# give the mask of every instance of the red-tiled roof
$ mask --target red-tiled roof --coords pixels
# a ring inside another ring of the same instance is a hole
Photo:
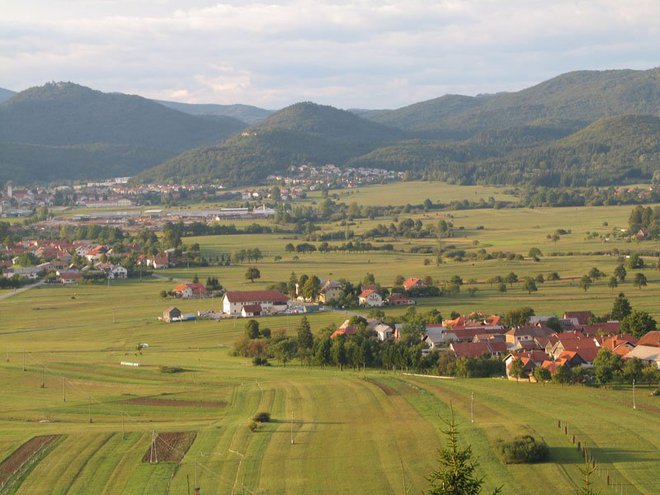
[[[611,335],[619,333],[620,329],[620,322],[605,322],[603,323],[596,323],[588,325],[585,325],[580,328],[580,331],[586,335]]]
[[[200,283],[188,283],[186,284],[179,284],[174,288],[174,292],[182,292],[189,288],[191,289],[192,293],[198,295],[202,295],[207,293],[206,287]]]
[[[563,317],[566,319],[576,319],[579,325],[587,325],[590,319],[595,315],[590,311],[576,311],[572,312],[565,312]]]
[[[243,310],[247,313],[259,313],[263,310],[262,309],[261,305],[257,304],[250,304],[252,305],[247,305],[243,306]]]
[[[417,278],[408,278],[408,279],[404,281],[402,285],[403,285],[404,289],[409,290],[417,286],[421,285],[421,279]]]
[[[358,297],[361,298],[366,298],[370,295],[374,293],[376,293],[376,291],[372,289],[366,289],[361,292]]]
[[[331,338],[334,338],[341,335],[349,336],[353,335],[357,333],[357,328],[352,326],[343,326],[336,330],[335,330],[331,336]]]
[[[637,345],[660,347],[660,331],[651,331],[642,336],[638,341]]]
[[[491,354],[487,343],[479,342],[465,342],[461,343],[461,342],[449,344],[455,353],[458,358],[463,357],[478,357],[482,356],[486,354]]]
[[[288,302],[288,297],[278,291],[268,290],[262,291],[245,291],[227,292],[225,295],[231,303],[245,303],[263,301],[284,303]]]

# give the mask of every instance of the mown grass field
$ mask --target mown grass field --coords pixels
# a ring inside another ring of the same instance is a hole
[[[626,226],[631,207],[441,211],[411,216],[433,225],[443,218],[455,223],[455,237],[447,239],[385,239],[396,247],[394,252],[293,254],[285,252],[285,244],[305,241],[289,233],[185,238],[185,244],[199,243],[205,257],[259,246],[266,258],[256,263],[219,267],[169,269],[143,281],[117,281],[107,285],[43,286],[0,301],[0,460],[35,435],[61,434],[66,436],[20,485],[18,494],[181,494],[198,482],[202,494],[420,493],[429,486],[425,478],[437,467],[437,449],[443,445],[442,427],[452,405],[458,421],[461,441],[472,446],[489,489],[503,485],[503,494],[540,494],[573,493],[580,482],[581,456],[556,420],[568,421],[570,433],[589,446],[599,466],[595,482],[601,493],[652,494],[660,492],[657,474],[660,463],[660,402],[643,387],[637,390],[637,409],[633,411],[631,391],[509,382],[497,379],[447,380],[386,372],[304,368],[298,362],[262,368],[229,354],[234,343],[243,333],[244,320],[232,320],[165,324],[156,320],[166,307],[174,304],[185,313],[220,309],[220,300],[163,300],[158,293],[171,289],[179,279],[217,277],[228,290],[258,289],[289,278],[291,272],[359,282],[369,271],[382,285],[391,285],[397,275],[433,278],[439,282],[459,274],[467,284],[458,295],[418,300],[419,310],[500,313],[519,306],[532,306],[538,315],[573,310],[609,311],[616,293],[623,290],[634,308],[648,311],[660,321],[660,272],[650,256],[645,270],[629,270],[628,280],[612,291],[603,279],[584,292],[576,281],[594,266],[610,275],[619,260],[598,251],[658,249],[658,243],[588,238],[587,231],[604,234]],[[503,189],[480,187],[468,189],[433,183],[407,183],[361,188],[358,192],[340,191],[340,201],[371,205],[420,203],[427,197],[438,203],[454,199],[505,198]],[[550,461],[534,466],[502,464],[495,455],[495,441],[525,432],[545,438],[551,449]],[[154,432],[197,432],[196,439],[180,464],[142,462]],[[433,255],[410,253],[412,246],[440,244],[451,249],[509,251],[525,255],[525,260],[454,261],[446,257],[437,267]],[[521,278],[558,271],[562,280],[539,285],[539,292],[528,294],[518,283],[501,293],[486,280],[513,271]],[[395,218],[324,224],[324,231],[353,230],[358,233]],[[308,316],[314,330],[343,322],[347,312],[324,312]],[[300,316],[262,318],[260,325],[293,333]],[[253,434],[246,425],[258,411],[269,411],[274,419]],[[635,289],[631,281],[635,271],[643,271],[649,286]],[[250,265],[260,268],[261,278],[252,283],[243,276]],[[545,237],[561,227],[572,231],[553,244]],[[545,254],[538,263],[526,256],[531,247],[539,247]],[[160,367],[181,367],[184,373],[162,373]],[[120,366],[121,361],[141,363],[140,367]],[[607,473],[617,487],[605,486]],[[135,347],[140,343],[150,344],[141,352]],[[479,289],[471,298],[467,286]],[[470,421],[474,395],[474,422]],[[406,308],[386,310],[398,314]]]
[[[246,359],[229,356],[230,347],[243,330],[242,320],[192,322],[168,325],[155,320],[167,303],[157,293],[170,282],[156,279],[140,282],[118,282],[108,286],[40,287],[0,302],[2,313],[0,379],[2,383],[0,419],[0,457],[4,457],[33,435],[59,433],[67,436],[28,476],[17,493],[186,493],[188,481],[194,485],[195,471],[203,493],[418,493],[427,487],[426,476],[436,467],[436,452],[444,440],[439,431],[451,403],[456,411],[463,441],[472,445],[489,487],[504,485],[504,493],[570,493],[579,481],[580,455],[556,424],[557,418],[568,422],[572,432],[592,447],[599,465],[625,486],[626,493],[656,493],[660,427],[658,398],[649,397],[647,389],[638,389],[638,410],[632,411],[630,391],[517,383],[494,379],[450,381],[374,371],[362,372],[304,368],[297,363],[267,368],[252,367]],[[537,466],[505,466],[494,456],[494,441],[527,431],[546,439],[551,448],[551,461]],[[141,463],[154,431],[197,431],[197,438],[180,465]],[[253,434],[246,426],[251,416],[262,409],[271,412],[274,420]],[[293,331],[299,316],[262,319],[262,325]],[[325,313],[310,316],[314,329],[344,320],[342,313]],[[183,312],[193,312],[211,301],[176,301]],[[159,366],[179,366],[188,371],[175,374],[160,373]],[[470,423],[470,394],[475,393],[475,424]],[[119,366],[120,361],[141,362],[140,368]],[[135,346],[142,341],[150,344],[140,355]],[[135,403],[135,398],[148,398],[148,403]],[[180,401],[185,405],[174,408],[171,401]],[[196,402],[222,404],[197,406]],[[606,489],[599,477],[596,486]]]

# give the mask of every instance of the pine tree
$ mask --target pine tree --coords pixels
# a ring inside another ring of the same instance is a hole
[[[431,474],[428,479],[431,484],[431,488],[426,494],[431,495],[477,495],[481,493],[484,477],[478,477],[476,473],[478,462],[472,458],[471,446],[460,448],[458,440],[458,432],[454,416],[453,409],[450,405],[450,419],[445,422],[447,428],[442,431],[446,437],[446,447],[439,451],[440,456],[439,461],[440,465],[438,469]],[[498,487],[492,494],[498,494],[502,491]]]

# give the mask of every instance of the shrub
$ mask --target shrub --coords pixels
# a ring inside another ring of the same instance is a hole
[[[176,366],[160,366],[160,372],[163,373],[180,373],[185,371],[184,368]]]
[[[255,432],[258,430],[259,426],[259,425],[257,422],[253,421],[249,421],[247,426],[251,430],[249,431]]]
[[[253,417],[253,421],[260,423],[270,422],[271,418],[271,416],[269,412],[268,412],[263,411],[258,413]]]
[[[497,444],[496,448],[503,462],[507,464],[532,463],[541,462],[545,460],[549,453],[549,449],[546,443],[542,440],[537,440],[533,437],[529,435],[516,437],[509,441],[500,440]]]

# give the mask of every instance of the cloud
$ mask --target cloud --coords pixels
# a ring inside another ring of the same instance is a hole
[[[641,0],[633,3],[610,0],[579,1],[573,0],[500,0],[320,1],[299,0],[264,2],[259,1],[161,0],[140,1],[80,0],[25,0],[4,6],[0,26],[0,86],[18,89],[52,80],[71,80],[107,91],[128,91],[155,97],[174,97],[190,102],[247,103],[276,108],[304,99],[345,107],[395,107],[447,93],[472,94],[522,88],[571,69],[648,68],[658,65],[660,3],[654,0]]]

